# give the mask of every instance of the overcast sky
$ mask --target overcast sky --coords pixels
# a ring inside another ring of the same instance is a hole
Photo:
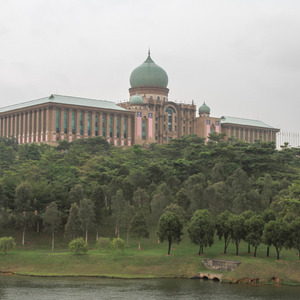
[[[169,100],[189,102],[193,99],[198,107],[204,102],[211,107],[211,116],[219,117],[223,115],[262,120],[266,123],[283,131],[300,132],[300,0],[151,0],[8,0],[0,0],[0,107],[48,96],[53,93],[104,100],[119,101],[128,99],[129,78],[132,71],[146,59],[149,46],[152,58],[158,64],[165,69],[169,77]]]

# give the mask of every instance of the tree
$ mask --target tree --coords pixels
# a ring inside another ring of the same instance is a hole
[[[118,190],[114,196],[112,198],[112,204],[113,212],[115,219],[115,234],[117,234],[118,239],[120,236],[120,223],[123,211],[125,204],[125,200],[123,196],[123,192],[122,190]]]
[[[85,235],[85,241],[87,244],[88,240],[88,230],[92,228],[94,225],[95,215],[94,211],[94,207],[93,202],[89,199],[82,199],[80,202],[79,214],[81,222],[82,230],[84,231]]]
[[[265,224],[263,219],[261,216],[257,215],[253,215],[250,219],[246,220],[245,224],[246,230],[247,230],[245,239],[250,245],[254,247],[254,257],[256,257],[257,249],[257,248],[260,244],[262,242],[263,230]]]
[[[91,198],[94,204],[95,219],[96,231],[96,241],[98,238],[99,232],[101,224],[103,224],[104,217],[105,213],[104,211],[105,207],[105,197],[104,192],[101,186],[100,185],[96,185],[93,190]]]
[[[282,219],[277,218],[279,219],[277,219],[266,224],[263,235],[264,235],[264,239],[266,243],[271,245],[271,244],[275,247],[277,255],[277,260],[281,259],[280,258],[280,253],[283,247],[288,245],[289,240],[290,236],[288,223]]]
[[[263,211],[261,215],[265,224],[265,225],[269,223],[270,221],[275,220],[276,220],[276,215],[275,211],[274,211],[270,209],[267,209]],[[267,257],[269,257],[269,249],[271,245],[272,244],[267,242],[269,241],[264,240],[264,244],[265,242],[267,246]]]
[[[172,243],[175,242],[179,243],[181,241],[181,237],[183,234],[182,230],[183,228],[183,223],[179,216],[175,213],[167,212],[160,217],[158,225],[158,232],[157,232],[160,242],[167,240],[169,244],[168,249],[168,255],[170,255],[171,247]]]
[[[82,229],[81,231],[82,226],[80,217],[79,208],[77,204],[75,203],[74,202],[71,206],[69,215],[67,223],[65,227],[65,232],[66,236],[69,236],[72,240],[80,237],[82,233]]]
[[[88,245],[84,240],[82,237],[72,240],[69,244],[69,247],[72,252],[75,252],[76,255],[80,255],[82,253],[86,253],[88,250]]]
[[[247,219],[248,221],[254,214],[255,213],[251,210],[247,210],[242,213],[241,214],[242,217],[244,217],[246,223]],[[251,243],[248,241],[247,241],[246,237],[248,233],[249,230],[245,222],[245,239],[245,240],[248,244],[248,254],[250,254],[250,249]]]
[[[291,243],[292,247],[296,248],[298,251],[299,259],[300,261],[300,217],[299,217],[293,221],[292,222],[290,225],[291,231]]]
[[[20,184],[16,187],[15,196],[15,206],[17,214],[17,222],[21,225],[22,229],[22,246],[24,246],[25,242],[25,231],[30,219],[33,212],[32,201],[32,191],[30,183],[25,181]]]
[[[152,216],[154,223],[155,221],[156,224],[160,217],[163,213],[165,208],[170,204],[172,200],[170,187],[165,183],[164,183],[159,186],[158,186],[154,195],[151,202],[151,208]]]
[[[131,228],[130,230],[132,235],[138,239],[138,250],[141,250],[140,243],[140,239],[143,238],[149,238],[149,233],[146,222],[145,218],[142,212],[140,211],[132,218],[130,226]]]
[[[242,239],[244,239],[245,235],[245,221],[244,217],[236,215],[234,215],[229,219],[230,227],[230,235],[233,243],[235,244],[236,248],[236,253],[237,257],[239,255],[238,251],[239,249],[239,245]]]
[[[217,234],[220,240],[223,236],[224,240],[224,254],[226,254],[228,245],[229,245],[230,239],[230,234],[231,230],[230,223],[229,221],[232,216],[232,214],[227,210],[217,216],[216,226]]]
[[[4,237],[0,238],[0,251],[3,251],[5,255],[7,254],[8,250],[10,250],[14,248],[15,248],[16,244],[14,240],[14,238],[10,237]]]
[[[46,226],[49,226],[52,236],[52,252],[54,249],[54,236],[56,229],[60,226],[61,222],[61,214],[55,202],[50,202],[52,203],[48,206],[47,207],[45,212],[43,216],[44,224],[45,222]]]
[[[71,189],[68,195],[69,204],[76,203],[78,206],[80,203],[80,202],[84,197],[83,189],[82,185],[78,184],[75,184]]]
[[[188,232],[191,240],[194,244],[199,245],[199,254],[200,256],[203,252],[203,248],[212,245],[214,241],[215,225],[215,223],[209,211],[207,210],[197,210],[194,214],[191,220],[191,223],[188,229]]]
[[[177,192],[176,197],[176,203],[186,211],[187,211],[190,205],[191,201],[185,188],[182,188]]]

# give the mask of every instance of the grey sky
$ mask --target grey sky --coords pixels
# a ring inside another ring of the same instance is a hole
[[[169,77],[169,100],[189,102],[194,99],[198,108],[205,100],[211,109],[211,115],[218,117],[225,115],[257,119],[285,131],[300,132],[300,0],[180,0],[109,0],[105,1],[99,0],[0,0],[0,107],[47,96],[51,93],[116,101],[128,99],[129,78],[131,71],[145,60],[150,46],[152,59],[159,65],[165,69]]]

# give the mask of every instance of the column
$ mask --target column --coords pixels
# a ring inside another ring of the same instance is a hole
[[[80,110],[77,109],[76,114],[76,129],[75,127],[76,137],[78,139],[80,139]]]
[[[32,111],[31,112],[31,142],[35,142],[35,132],[36,116],[36,111],[34,110]]]
[[[72,114],[73,110],[71,109],[69,109],[68,112],[68,139],[66,139],[70,142],[72,142],[72,136],[73,138],[72,131]]]
[[[125,117],[123,113],[120,117],[120,122],[119,126],[120,130],[120,142],[121,140],[120,145],[123,146],[124,146],[124,117]]]
[[[45,113],[45,141],[48,142],[50,137],[50,114],[49,109],[47,106]]]
[[[13,132],[14,120],[13,115],[10,115],[10,132],[9,137],[13,136],[13,134],[14,130]]]
[[[113,114],[113,123],[112,121],[113,127],[113,131],[114,145],[117,145],[117,114]]]
[[[30,141],[30,124],[31,118],[29,110],[26,115],[27,119],[26,120],[27,125],[25,126],[27,126],[26,131],[26,143],[29,143]]]
[[[22,127],[22,142],[23,144],[26,143],[26,125],[27,127],[26,118],[26,113],[22,113],[22,124],[23,122]]]
[[[98,135],[101,136],[102,136],[103,130],[103,124],[102,126],[103,122],[103,112],[99,112],[98,115]]]
[[[40,111],[40,128],[39,135],[40,135],[39,139],[42,143],[44,140],[44,128],[45,130],[44,125],[45,115],[45,111],[46,110],[42,109]]]
[[[56,142],[56,108],[54,107],[52,107],[49,112],[50,113],[49,116],[50,123],[49,130],[49,142]]]
[[[9,135],[9,116],[6,116],[5,119],[5,125],[6,123],[5,128],[5,137],[7,137],[8,139]]]
[[[90,127],[91,133],[91,137],[95,137],[95,111],[92,111],[91,114],[91,122]],[[99,116],[98,118],[98,131],[99,129]]]
[[[108,142],[110,142],[110,125],[109,127],[110,121],[110,115],[108,112],[106,115],[106,121],[105,119],[106,125],[106,137]]]
[[[13,135],[16,140],[18,137],[18,114],[14,114],[13,116],[14,120],[13,131]]]
[[[59,140],[64,140],[64,110],[65,110],[64,108],[60,108],[60,118],[59,123],[60,121],[59,125],[60,127],[59,134]]]
[[[128,146],[130,146],[134,144],[134,139],[132,135],[132,125],[133,127],[132,121],[132,117],[130,116],[128,116],[128,124],[127,128],[128,127],[127,131],[128,139],[127,137],[128,141]]]
[[[88,116],[88,111],[84,111],[83,116],[83,130],[85,140],[87,138],[88,138],[87,122]]]

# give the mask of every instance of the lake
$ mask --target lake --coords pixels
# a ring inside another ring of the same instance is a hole
[[[52,278],[0,275],[0,299],[27,300],[68,299],[72,300],[79,299],[128,299],[132,300],[137,299],[201,299],[239,299],[300,299],[300,287],[289,286],[257,285],[239,284],[239,285],[200,280],[180,279],[118,279],[96,278],[86,278],[82,277],[76,278],[60,278],[56,277]]]

